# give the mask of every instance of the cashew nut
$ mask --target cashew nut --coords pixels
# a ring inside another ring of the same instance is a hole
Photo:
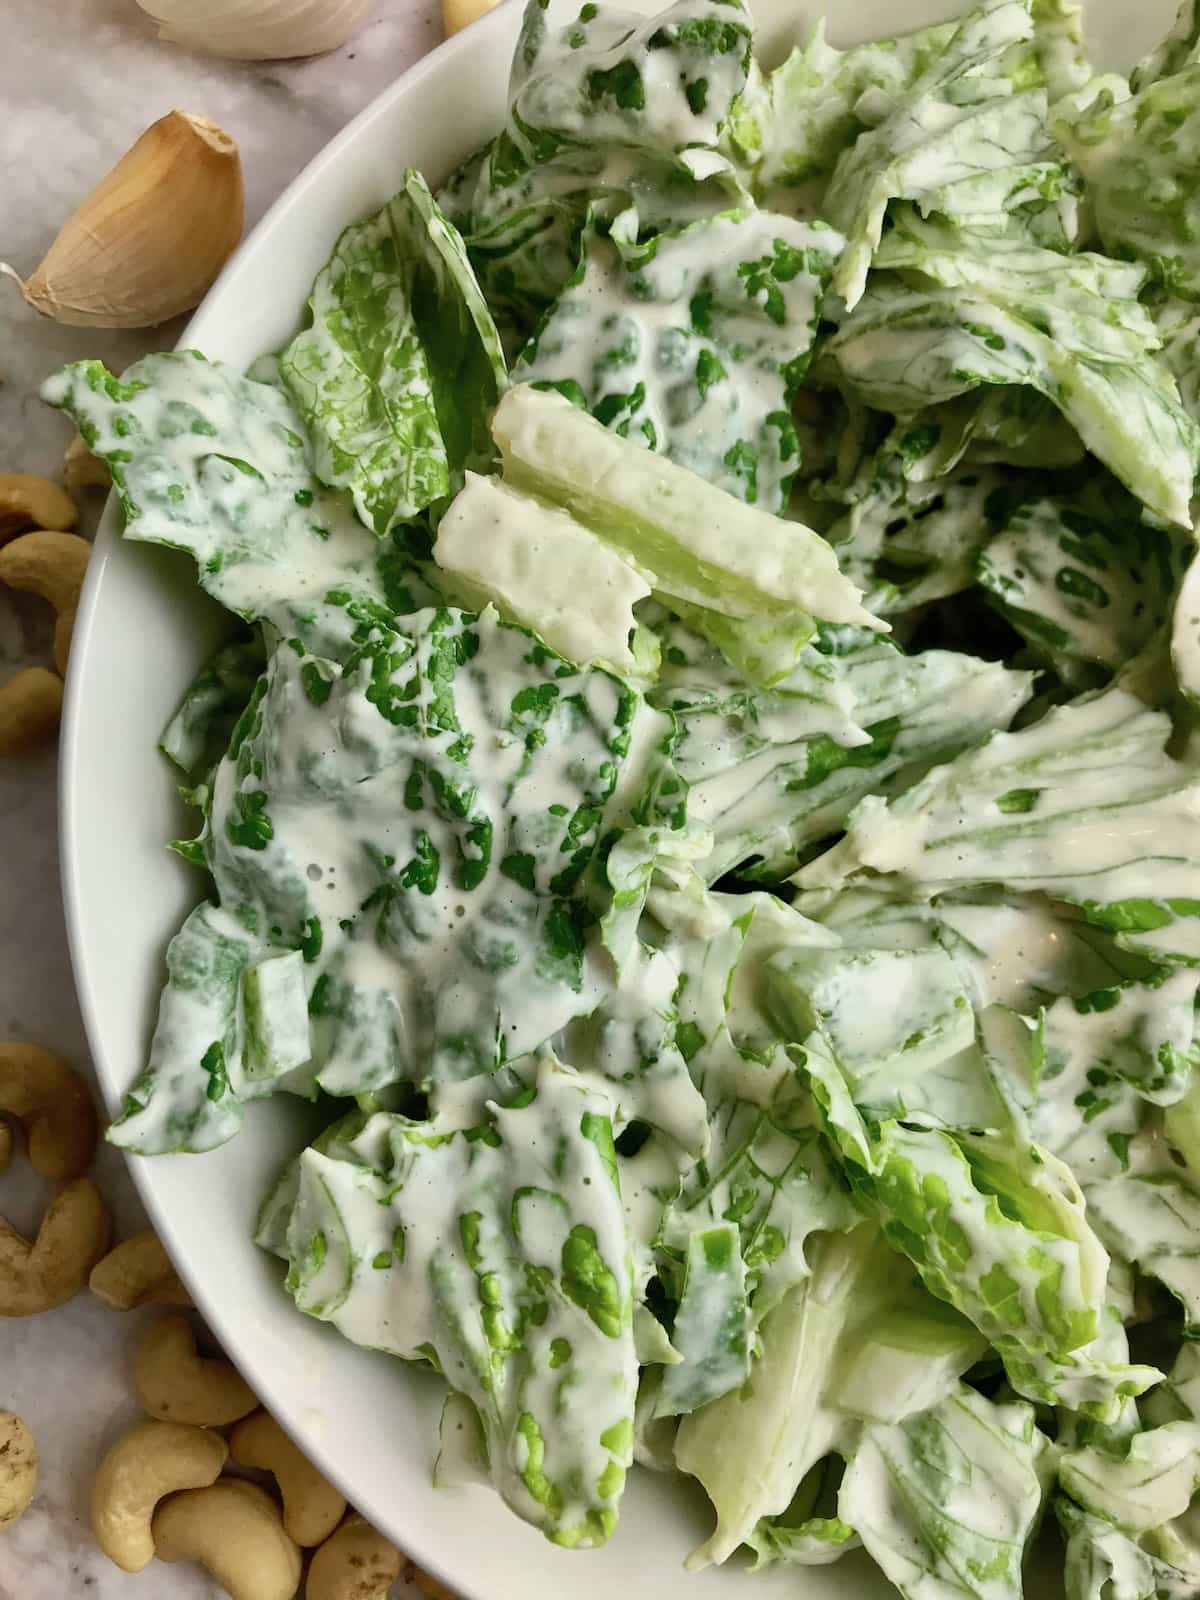
[[[312,1465],[275,1420],[266,1411],[259,1411],[240,1422],[230,1437],[231,1458],[240,1465],[269,1472],[275,1477],[283,1502],[283,1520],[286,1531],[301,1547],[315,1547],[328,1539],[346,1512],[346,1500]]]
[[[36,1240],[31,1244],[0,1218],[0,1316],[28,1316],[54,1308],[73,1297],[85,1285],[90,1270],[108,1247],[111,1220],[99,1191],[91,1180],[81,1177],[66,1185],[51,1203],[43,1219]]]
[[[165,1562],[198,1561],[234,1600],[293,1600],[301,1578],[302,1560],[300,1549],[284,1530],[277,1507],[268,1495],[255,1485],[236,1479],[221,1479],[209,1487],[186,1490],[164,1502],[154,1515],[152,1529],[156,1555]]]
[[[18,754],[38,743],[57,728],[63,700],[63,682],[57,674],[41,667],[30,667],[19,670],[0,685],[0,754]]]
[[[112,1309],[118,1311],[130,1311],[146,1305],[190,1306],[193,1302],[178,1277],[162,1244],[152,1231],[147,1230],[120,1243],[95,1266],[89,1278],[90,1291]]]
[[[91,552],[90,543],[76,534],[39,529],[15,538],[0,551],[0,582],[15,590],[33,593],[48,601],[57,613],[53,651],[55,664],[60,674],[65,673],[78,600]]]
[[[149,1325],[138,1348],[135,1366],[135,1383],[140,1404],[152,1418],[217,1428],[235,1422],[257,1408],[257,1398],[232,1365],[224,1359],[199,1356],[194,1331],[186,1317],[175,1313]]]
[[[413,1564],[410,1574],[412,1580],[427,1600],[460,1600],[456,1593],[435,1578]]]
[[[442,0],[444,33],[449,37],[476,20],[496,5],[499,0]]]
[[[188,1425],[150,1420],[135,1425],[116,1442],[103,1458],[94,1484],[91,1507],[91,1525],[99,1547],[117,1566],[130,1573],[142,1571],[154,1557],[155,1547],[151,1526],[157,1504],[167,1493],[210,1486],[218,1478],[229,1452],[221,1434]]]
[[[38,1473],[38,1454],[32,1434],[21,1418],[10,1412],[0,1411],[0,1531],[16,1522],[29,1506],[36,1488]]]
[[[385,1600],[392,1585],[403,1569],[404,1561],[399,1551],[360,1516],[353,1512],[330,1538],[316,1551],[310,1566],[305,1591],[306,1600]]]
[[[22,1120],[26,1126],[29,1160],[35,1171],[53,1181],[71,1180],[84,1172],[93,1157],[97,1136],[97,1121],[89,1091],[81,1078],[60,1058],[34,1044],[20,1041],[0,1041],[0,1111]]]
[[[36,475],[12,472],[0,474],[0,544],[30,528],[68,530],[75,527],[78,519],[77,509],[71,497],[61,487],[47,479]]]
[[[109,489],[111,485],[111,474],[106,462],[91,452],[81,434],[77,432],[64,453],[63,464],[64,479],[69,490],[74,491],[90,488]]]

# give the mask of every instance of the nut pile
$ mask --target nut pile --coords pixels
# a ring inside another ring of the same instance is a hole
[[[20,754],[37,746],[57,728],[62,708],[63,686],[78,599],[91,549],[89,542],[72,531],[78,523],[77,506],[65,489],[47,479],[21,472],[0,473],[0,587],[32,593],[49,602],[56,614],[53,656],[55,671],[42,666],[23,667],[0,683],[0,754]]]
[[[0,1317],[32,1316],[54,1309],[88,1287],[98,1300],[119,1313],[154,1306],[171,1308],[141,1329],[134,1366],[137,1399],[146,1416],[116,1439],[100,1463],[92,1490],[91,1525],[98,1546],[122,1571],[138,1573],[154,1562],[197,1562],[236,1600],[379,1600],[384,1600],[398,1576],[407,1576],[432,1600],[455,1600],[438,1581],[408,1564],[397,1549],[354,1512],[265,1410],[232,1364],[204,1347],[204,1336],[187,1313],[191,1300],[154,1232],[142,1232],[111,1247],[111,1220],[100,1190],[87,1175],[98,1137],[97,1119],[85,1082],[66,1062],[31,1042],[0,1041],[0,1171],[12,1157],[14,1124],[23,1130],[29,1163],[41,1176],[59,1185],[31,1242],[0,1218]],[[0,1534],[27,1510],[37,1490],[38,1460],[35,1440],[21,1417],[0,1411]]]

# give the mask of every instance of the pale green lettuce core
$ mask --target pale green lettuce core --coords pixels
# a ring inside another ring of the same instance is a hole
[[[818,24],[761,68],[742,0],[679,0],[657,16],[531,0],[520,27],[503,126],[434,196],[420,174],[336,239],[289,346],[243,373],[194,351],[146,356],[117,378],[94,360],[68,366],[44,390],[112,469],[128,539],[179,549],[232,628],[186,690],[160,741],[196,823],[169,847],[201,874],[198,902],[169,944],[157,1027],[109,1139],[141,1155],[212,1150],[286,1093],[309,1101],[309,1143],[265,1181],[256,1241],[284,1263],[286,1293],[354,1344],[432,1369],[446,1385],[435,1482],[491,1485],[513,1512],[564,1549],[598,1547],[614,1534],[631,1464],[691,1478],[713,1508],[688,1565],[815,1566],[872,1561],[905,1600],[1023,1600],[1034,1561],[1054,1578],[1056,1531],[1066,1600],[1193,1600],[1200,1591],[1200,599],[1193,504],[1200,421],[1195,5],[1125,79],[1092,69],[1078,0],[995,0],[907,36],[834,48]]]

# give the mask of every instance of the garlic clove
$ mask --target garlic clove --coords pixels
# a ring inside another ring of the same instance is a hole
[[[260,60],[312,56],[338,48],[361,25],[370,9],[371,0],[137,0],[140,8],[159,24],[159,38],[200,52],[229,59]]]
[[[448,37],[459,31],[495,7],[499,0],[442,0],[444,32]]]
[[[38,268],[22,287],[27,302],[43,315],[70,325],[138,329],[156,325],[194,307],[207,291],[241,238],[244,208],[241,166],[236,142],[212,120],[174,110],[148,128],[63,226]]]

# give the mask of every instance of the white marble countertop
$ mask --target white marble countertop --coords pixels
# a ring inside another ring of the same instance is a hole
[[[438,0],[377,0],[367,23],[340,51],[308,62],[222,63],[161,44],[132,0],[5,0],[0,56],[0,257],[25,275],[35,267],[62,221],[146,126],[173,107],[211,116],[239,140],[244,168],[248,227],[339,128],[442,37]],[[0,1408],[20,1412],[36,1435],[42,1461],[38,1495],[26,1516],[0,1537],[0,1600],[201,1600],[221,1594],[198,1569],[157,1565],[132,1578],[108,1563],[91,1542],[86,1512],[95,1462],[111,1438],[133,1419],[132,1354],[137,1319],[113,1314],[86,1293],[55,1312],[0,1324]],[[91,1073],[69,967],[58,880],[54,751],[0,760],[0,1037],[34,1039]],[[40,379],[63,361],[96,355],[119,368],[147,349],[171,347],[180,329],[172,324],[145,334],[100,332],[56,326],[26,308],[14,285],[0,277],[0,468],[58,475],[69,429],[36,398]],[[0,595],[0,678],[27,661],[49,661],[48,608],[4,593]],[[19,1228],[34,1227],[47,1194],[20,1159],[0,1179],[0,1211]],[[120,1157],[102,1149],[95,1169],[123,1237],[144,1224]],[[90,532],[101,498],[92,493],[84,524]]]

